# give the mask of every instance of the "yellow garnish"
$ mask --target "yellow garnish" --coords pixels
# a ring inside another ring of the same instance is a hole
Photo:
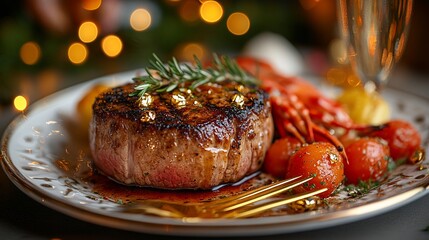
[[[354,88],[345,89],[341,95],[337,99],[344,107],[349,114],[352,119],[357,123],[364,124],[371,124],[375,125],[380,124],[387,122],[390,118],[390,109],[388,104],[382,96],[378,93],[374,91],[370,92],[365,91],[363,88],[359,88]]]
[[[89,124],[91,120],[92,116],[92,106],[97,95],[106,90],[110,87],[109,86],[102,84],[96,84],[87,92],[84,95],[78,103],[77,106],[77,112],[79,124],[86,133],[89,126]]]

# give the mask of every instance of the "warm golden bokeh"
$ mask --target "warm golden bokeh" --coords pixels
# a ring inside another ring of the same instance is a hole
[[[94,41],[97,38],[98,34],[98,29],[97,25],[93,22],[88,21],[81,24],[78,31],[78,35],[81,41],[85,43],[89,43]]]
[[[68,49],[68,57],[71,63],[72,62],[74,64],[81,64],[87,59],[88,51],[85,45],[81,43],[74,43],[70,45]]]
[[[150,13],[148,10],[141,8],[137,8],[139,9],[134,10],[131,15],[130,18],[130,24],[133,29],[137,31],[143,31],[149,28],[151,24],[152,20],[152,18]]]
[[[87,10],[91,11],[96,10],[101,6],[102,0],[83,0],[82,3],[82,7],[86,10]]]
[[[101,44],[103,52],[109,57],[115,57],[119,55],[121,53],[123,45],[121,40],[118,36],[114,35],[109,35],[104,38],[103,39]]]
[[[14,106],[16,110],[21,111],[25,110],[27,107],[28,103],[26,98],[22,96],[19,95],[14,98]]]
[[[198,1],[190,0],[186,0],[180,5],[179,10],[179,16],[184,20],[188,22],[192,22],[198,20],[199,18],[199,11],[200,5]]]
[[[230,32],[235,35],[243,35],[248,32],[248,31],[250,27],[250,21],[248,17],[243,13],[239,12],[235,12],[230,15],[227,20],[227,27]]]
[[[214,1],[204,1],[201,6],[200,9],[200,17],[205,21],[209,23],[214,23],[218,21],[222,18],[223,14],[223,9],[222,7],[218,2]]]
[[[183,61],[192,62],[194,61],[194,56],[201,60],[201,59],[205,59],[207,56],[207,51],[205,47],[201,44],[192,42],[193,43],[187,43],[178,47],[178,49],[176,49],[177,56]]]
[[[23,62],[28,65],[33,65],[36,63],[37,63],[41,56],[41,51],[40,46],[35,42],[31,41],[22,45],[22,46],[20,50],[20,57]]]

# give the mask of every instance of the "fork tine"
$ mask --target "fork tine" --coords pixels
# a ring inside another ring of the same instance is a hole
[[[222,216],[222,217],[227,218],[240,218],[249,217],[270,209],[287,204],[306,198],[314,196],[327,190],[327,188],[322,188],[324,189],[321,189],[309,192],[306,192],[294,195],[284,199],[272,202],[270,202],[266,204],[262,204],[259,206],[255,208],[246,209],[242,211],[238,210],[230,212]]]
[[[160,200],[143,200],[127,206],[126,211],[128,212],[152,214],[163,217],[180,218],[185,219],[190,218],[239,218],[252,216],[259,213],[272,208],[306,198],[318,194],[328,189],[323,189],[316,191],[290,196],[285,199],[278,201],[272,199],[268,202],[255,205],[249,205],[251,204],[266,199],[291,189],[312,179],[312,177],[301,179],[301,176],[277,182],[227,198],[206,203],[194,204],[184,204]]]
[[[222,205],[217,205],[216,208],[223,208],[218,210],[225,212],[233,210],[250,204],[259,201],[276,195],[289,190],[295,187],[311,180],[313,178],[311,177],[299,180],[301,176],[290,179],[284,181],[280,181],[266,187],[262,187],[261,189],[255,189],[255,191],[248,195],[245,193],[241,196],[228,202]]]
[[[129,212],[145,213],[149,214],[164,217],[175,218],[179,218],[183,217],[183,215],[171,209],[164,209],[157,207],[150,206],[144,205],[139,205],[130,211]]]
[[[292,178],[274,182],[268,185],[265,185],[252,190],[241,193],[240,194],[221,199],[210,202],[210,204],[217,205],[218,205],[240,199],[243,200],[247,198],[252,198],[256,195],[262,193],[278,186],[284,185],[301,177],[302,176],[300,176]]]

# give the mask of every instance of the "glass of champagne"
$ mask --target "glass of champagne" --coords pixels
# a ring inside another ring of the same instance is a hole
[[[348,57],[355,74],[360,78],[366,89],[379,91],[386,85],[389,74],[395,64],[403,54],[407,39],[408,31],[410,25],[412,8],[412,0],[337,0],[337,4],[341,31],[346,44]]]

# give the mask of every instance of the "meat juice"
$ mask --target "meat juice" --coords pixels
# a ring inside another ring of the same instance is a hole
[[[131,203],[135,201],[153,199],[171,201],[181,203],[193,203],[209,201],[223,198],[234,195],[256,188],[256,187],[268,184],[274,180],[273,178],[258,172],[250,175],[238,182],[234,183],[220,185],[208,190],[179,189],[177,190],[161,189],[136,186],[129,186],[118,183],[101,174],[94,172],[95,173],[86,180],[93,186],[93,192],[100,195],[106,199],[123,204]]]

